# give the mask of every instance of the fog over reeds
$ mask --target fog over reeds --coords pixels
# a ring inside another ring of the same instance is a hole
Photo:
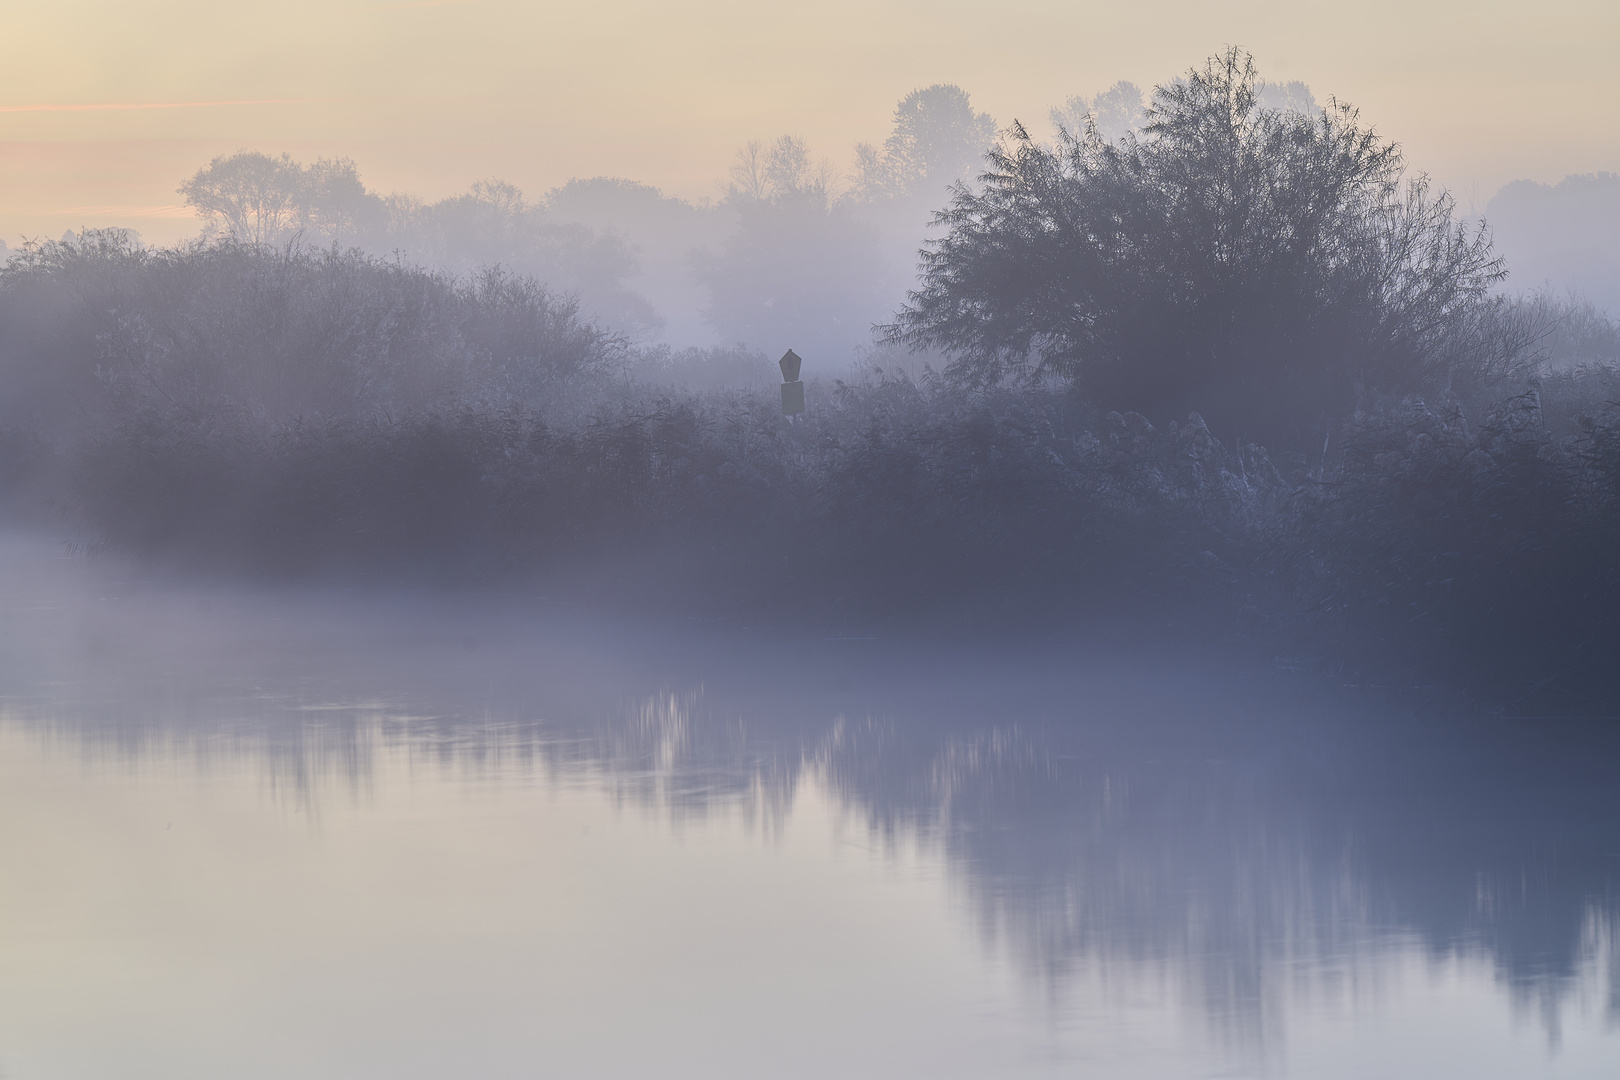
[[[1352,107],[1297,83],[1267,84],[1241,50],[1229,50],[1146,93],[1127,83],[1057,105],[1046,128],[998,127],[956,86],[928,86],[898,103],[891,136],[839,170],[792,134],[745,144],[718,199],[694,205],[628,179],[577,180],[535,199],[493,179],[434,204],[367,190],[354,163],[244,152],[205,164],[180,187],[207,227],[194,243],[155,249],[116,229],[27,244],[0,269],[0,497],[10,518],[69,528],[89,545],[188,570],[498,587],[522,579],[559,596],[761,619],[922,620],[1031,629],[1114,623],[1231,641],[1361,679],[1456,682],[1513,711],[1606,709],[1620,598],[1620,330],[1595,295],[1571,294],[1547,273],[1515,292],[1487,221],[1472,221]],[[806,357],[807,413],[783,417],[774,359],[789,347]],[[1510,186],[1489,208],[1526,221],[1545,194]],[[1571,185],[1583,199],[1613,178]]]

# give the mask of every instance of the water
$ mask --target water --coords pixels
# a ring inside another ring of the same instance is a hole
[[[0,562],[0,1074],[11,1080],[99,1078],[912,1077],[1613,1077],[1620,1069],[1620,741],[1602,724],[1441,716],[1406,697],[1344,690],[1281,671],[1236,672],[1200,655],[1053,642],[1000,646],[608,617],[535,598],[275,592],[141,582],[115,566],[58,558],[51,547],[10,539]]]

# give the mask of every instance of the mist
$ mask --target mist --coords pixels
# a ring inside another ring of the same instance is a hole
[[[717,199],[691,203],[629,179],[579,179],[534,197],[493,178],[438,202],[367,189],[355,161],[242,151],[206,162],[178,188],[203,225],[197,240],[161,248],[114,228],[23,245],[0,272],[8,501],[18,518],[69,522],[80,545],[176,570],[488,587],[524,581],[573,599],[734,618],[882,625],[965,619],[1029,632],[1104,618],[1237,633],[1262,657],[1286,651],[1372,678],[1441,679],[1484,702],[1531,691],[1602,711],[1612,636],[1616,329],[1588,263],[1570,263],[1564,291],[1550,278],[1519,287],[1489,219],[1471,219],[1348,103],[1263,77],[1252,56],[1232,49],[1148,91],[1127,81],[1053,106],[1043,126],[999,125],[959,86],[934,83],[898,100],[884,141],[857,145],[845,169],[791,133],[739,146]],[[1595,224],[1608,189],[1601,178],[1503,189],[1508,239],[1577,197]],[[783,416],[775,358],[802,355],[808,413]],[[1243,178],[1216,196],[1207,177]]]
[[[992,115],[999,89],[928,80],[871,109],[870,139],[842,143],[756,122],[696,198],[637,175],[584,175],[532,190],[494,174],[442,197],[376,185],[361,150],[294,155],[295,139],[201,156],[172,180],[196,233],[164,244],[116,224],[21,240],[0,252],[0,760],[11,815],[43,814],[47,840],[0,831],[0,852],[28,869],[0,900],[51,931],[49,947],[0,933],[0,1071],[9,1074],[254,1075],[645,1075],[674,1059],[622,1038],[620,1023],[655,1031],[691,1075],[836,1074],[1050,1075],[1096,1064],[1100,1075],[1423,1075],[1437,1059],[1476,1075],[1605,1075],[1619,1059],[1612,753],[1620,680],[1620,180],[1606,171],[1507,181],[1485,202],[1452,193],[1368,109],[1231,45],[1145,80],[1087,79],[1033,113]],[[195,1048],[167,1021],[135,1019],[125,969],[86,961],[34,1002],[22,987],[69,958],[149,949],[142,961],[167,1008],[226,985]],[[82,1048],[64,1004],[83,994],[103,1042]],[[198,912],[197,951],[165,919]],[[290,1041],[259,1058],[249,1048],[276,1029]]]

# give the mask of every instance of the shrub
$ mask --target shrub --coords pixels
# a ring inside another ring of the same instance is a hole
[[[1598,693],[1620,639],[1620,421],[1613,409],[1583,416],[1573,434],[1556,438],[1543,424],[1539,386],[1499,402],[1474,426],[1454,398],[1432,405],[1414,398],[1402,409],[1360,417],[1347,428],[1341,461],[1318,483],[1303,489],[1282,523],[1287,535],[1279,553],[1301,600],[1329,636],[1322,649],[1407,676],[1458,676],[1514,685],[1523,700]]]
[[[1565,436],[1546,431],[1538,387],[1504,399],[1474,421],[1457,398],[1417,399],[1358,415],[1335,430],[1325,462],[1221,444],[1197,416],[1159,428],[1138,413],[1096,414],[1065,397],[1025,388],[970,393],[884,378],[810,390],[816,406],[796,426],[781,418],[773,393],[623,390],[580,412],[465,404],[391,416],[308,418],[267,425],[244,412],[141,414],[109,430],[81,456],[72,497],[85,525],[112,546],[187,566],[262,572],[459,581],[535,580],[552,593],[749,617],[891,619],[941,614],[1012,626],[1095,622],[1166,625],[1395,679],[1450,679],[1562,709],[1609,692],[1607,663],[1620,641],[1620,415],[1595,401]]]
[[[0,373],[8,389],[8,417],[58,429],[162,410],[199,417],[215,410],[241,410],[276,423],[299,416],[378,415],[475,398],[533,403],[614,370],[623,356],[624,342],[580,318],[574,301],[552,295],[536,282],[491,268],[464,281],[351,252],[277,251],[227,240],[170,249],[147,249],[122,230],[101,230],[71,240],[31,246],[0,270]]]

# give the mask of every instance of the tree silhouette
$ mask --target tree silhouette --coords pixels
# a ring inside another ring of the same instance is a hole
[[[178,189],[211,230],[245,243],[279,246],[300,238],[322,244],[361,245],[386,230],[388,211],[382,199],[366,190],[352,159],[321,159],[306,168],[285,153],[277,157],[254,151],[241,151],[233,155],[216,157]]]
[[[1088,124],[1093,125],[1101,139],[1112,142],[1141,129],[1146,122],[1147,111],[1145,96],[1139,87],[1127,81],[1120,81],[1091,100],[1078,96],[1069,98],[1063,106],[1051,109],[1049,116],[1053,127],[1079,137],[1086,133]]]
[[[233,155],[216,157],[177,190],[210,228],[249,244],[279,243],[299,228],[303,198],[303,169],[285,152],[279,158],[253,151],[242,151]]]
[[[1047,376],[1070,382],[1102,405],[1170,416],[1192,407],[1249,437],[1300,438],[1326,413],[1343,413],[1364,391],[1407,389],[1513,343],[1491,342],[1489,288],[1505,274],[1485,232],[1456,223],[1452,199],[1420,177],[1405,181],[1400,150],[1360,124],[1356,110],[1337,102],[1313,115],[1262,108],[1252,56],[1233,48],[1155,92],[1142,138],[1109,144],[1098,132],[1062,132],[1056,149],[1039,145],[1020,127],[990,155],[983,191],[961,187],[936,221],[946,234],[923,252],[921,285],[887,330],[890,341],[942,349],[953,357],[947,373],[968,385]]]
[[[974,113],[968,94],[956,85],[938,84],[910,92],[896,107],[892,132],[880,149],[865,143],[857,147],[855,186],[857,197],[869,201],[885,198],[936,197],[950,184],[975,172],[986,150],[996,139],[996,125],[987,113]]]

